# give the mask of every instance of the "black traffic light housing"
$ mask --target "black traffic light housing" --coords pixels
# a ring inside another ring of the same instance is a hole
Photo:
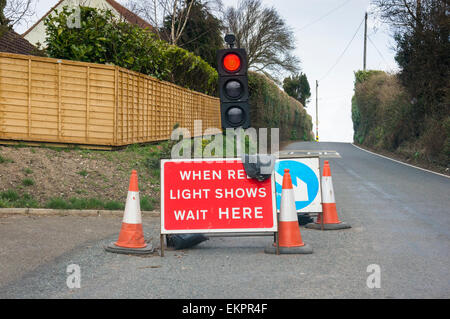
[[[246,128],[250,127],[250,110],[248,101],[249,97],[247,70],[247,55],[245,49],[234,48],[222,49],[217,52],[219,83],[219,89],[221,109],[222,128],[236,128],[241,127]]]

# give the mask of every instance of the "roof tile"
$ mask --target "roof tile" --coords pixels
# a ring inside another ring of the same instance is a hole
[[[37,48],[34,46],[20,35],[12,30],[8,30],[0,38],[0,51],[3,52],[15,53],[20,54],[33,55],[33,53]]]

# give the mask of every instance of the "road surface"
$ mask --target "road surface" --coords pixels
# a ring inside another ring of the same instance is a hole
[[[352,225],[352,229],[323,232],[301,228],[303,240],[314,248],[312,255],[266,255],[263,250],[272,241],[271,237],[225,238],[212,238],[193,249],[181,251],[166,251],[166,256],[139,257],[107,253],[101,248],[116,239],[120,228],[121,218],[91,217],[11,217],[0,219],[0,298],[450,298],[450,179],[391,161],[366,152],[346,143],[326,143],[298,142],[287,145],[286,150],[335,150],[341,157],[333,156],[329,158],[340,219]],[[144,218],[145,238],[151,238],[155,247],[159,244],[159,218]],[[81,273],[80,289],[68,289],[66,267],[71,264],[79,265]],[[368,265],[378,265],[380,270],[380,289],[367,287]]]

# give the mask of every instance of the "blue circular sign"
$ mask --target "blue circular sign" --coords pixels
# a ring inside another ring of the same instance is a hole
[[[308,166],[300,162],[293,160],[280,160],[275,164],[276,184],[276,194],[277,210],[280,209],[282,186],[282,177],[284,174],[284,169],[289,169],[296,199],[295,206],[296,204],[296,210],[300,210],[311,204],[317,196],[319,189],[319,181],[317,176],[313,170]]]

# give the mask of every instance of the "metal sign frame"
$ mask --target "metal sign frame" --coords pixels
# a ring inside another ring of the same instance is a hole
[[[321,208],[322,200],[322,193],[321,176],[321,172],[320,157],[318,156],[279,156],[281,157],[277,158],[277,162],[280,161],[291,160],[296,161],[296,160],[300,161],[306,159],[317,159],[317,172],[315,172],[315,170],[310,167],[312,171],[316,174],[318,181],[318,192],[314,200],[307,206],[297,211],[298,214],[317,214],[322,212],[322,206]],[[307,207],[313,204],[315,202],[316,202],[314,206],[316,206],[320,205],[320,210],[310,210],[304,211]],[[275,168],[274,171],[271,178],[275,180]],[[278,208],[276,212],[279,212]]]

